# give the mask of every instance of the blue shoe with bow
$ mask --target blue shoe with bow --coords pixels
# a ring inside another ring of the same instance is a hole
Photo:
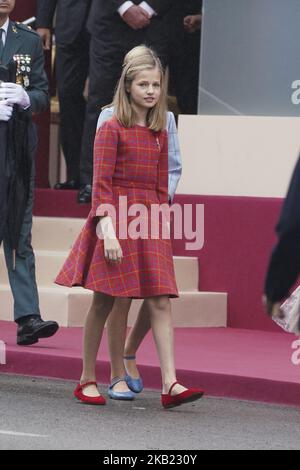
[[[118,400],[130,401],[134,400],[135,396],[135,395],[131,390],[124,392],[118,392],[113,390],[113,387],[118,383],[123,381],[127,383],[126,377],[115,377],[117,378],[113,379],[108,389],[108,394],[111,399]]]
[[[132,378],[128,373],[128,372],[125,365],[126,374],[125,378],[127,385],[131,391],[132,391],[135,393],[141,393],[144,387],[143,388],[143,383],[141,378],[140,377],[136,379]],[[135,360],[136,358],[136,356],[134,355],[132,356],[124,356],[124,359],[127,360]]]

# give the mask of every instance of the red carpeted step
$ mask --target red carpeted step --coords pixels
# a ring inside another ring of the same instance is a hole
[[[47,189],[37,189],[35,194],[34,215],[38,216],[57,217],[63,217],[86,218],[90,210],[90,204],[79,205],[77,202],[77,191],[63,191]]]

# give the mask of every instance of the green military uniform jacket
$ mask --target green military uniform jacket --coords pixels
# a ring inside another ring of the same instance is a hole
[[[43,111],[49,106],[48,83],[46,74],[44,70],[44,54],[41,40],[38,34],[29,27],[22,24],[10,21],[9,24],[5,46],[2,57],[1,63],[4,65],[8,65],[16,55],[30,55],[31,61],[29,67],[31,69],[23,74],[28,74],[29,85],[25,89],[29,96],[31,104],[30,110],[34,113],[38,113]]]

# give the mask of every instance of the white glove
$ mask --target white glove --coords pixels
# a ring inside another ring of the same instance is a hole
[[[96,231],[98,238],[103,239],[108,239],[106,238],[113,239],[117,239],[111,217],[107,216],[102,218],[101,218],[98,224],[97,225]]]
[[[5,101],[6,102],[1,102],[0,100],[0,121],[5,121],[5,122],[9,121],[12,115],[13,111],[13,107]]]
[[[0,86],[0,100],[6,100],[10,104],[18,104],[21,108],[26,109],[30,106],[30,99],[28,95],[21,85],[13,83],[6,82],[2,82]]]

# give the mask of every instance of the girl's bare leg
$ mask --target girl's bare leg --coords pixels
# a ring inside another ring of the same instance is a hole
[[[148,299],[145,299],[140,309],[136,320],[127,338],[125,345],[124,356],[135,356],[137,351],[145,337],[151,328],[150,313],[150,309],[148,303]],[[126,368],[130,376],[134,379],[139,379],[139,374],[135,360],[125,360]]]
[[[83,369],[80,382],[83,383],[92,381],[96,381],[96,361],[99,348],[106,320],[112,309],[114,302],[114,297],[104,294],[95,292],[94,294],[93,301],[87,316],[84,329],[83,350]],[[91,385],[84,389],[84,394],[88,396],[99,396],[99,392],[95,386]]]
[[[124,377],[126,374],[123,358],[125,341],[126,337],[128,316],[131,304],[131,299],[127,298],[119,298],[121,297],[115,299],[113,308],[107,322],[107,330],[109,351],[111,363],[111,380],[117,377]],[[122,381],[114,386],[114,391],[121,392],[130,391],[125,381]]]
[[[174,338],[171,311],[171,303],[168,296],[158,296],[147,299],[148,301],[150,312],[151,325],[161,367],[162,381],[162,393],[168,393],[171,385],[176,381],[176,375],[174,359]],[[172,395],[175,395],[187,389],[178,384],[172,389]]]

